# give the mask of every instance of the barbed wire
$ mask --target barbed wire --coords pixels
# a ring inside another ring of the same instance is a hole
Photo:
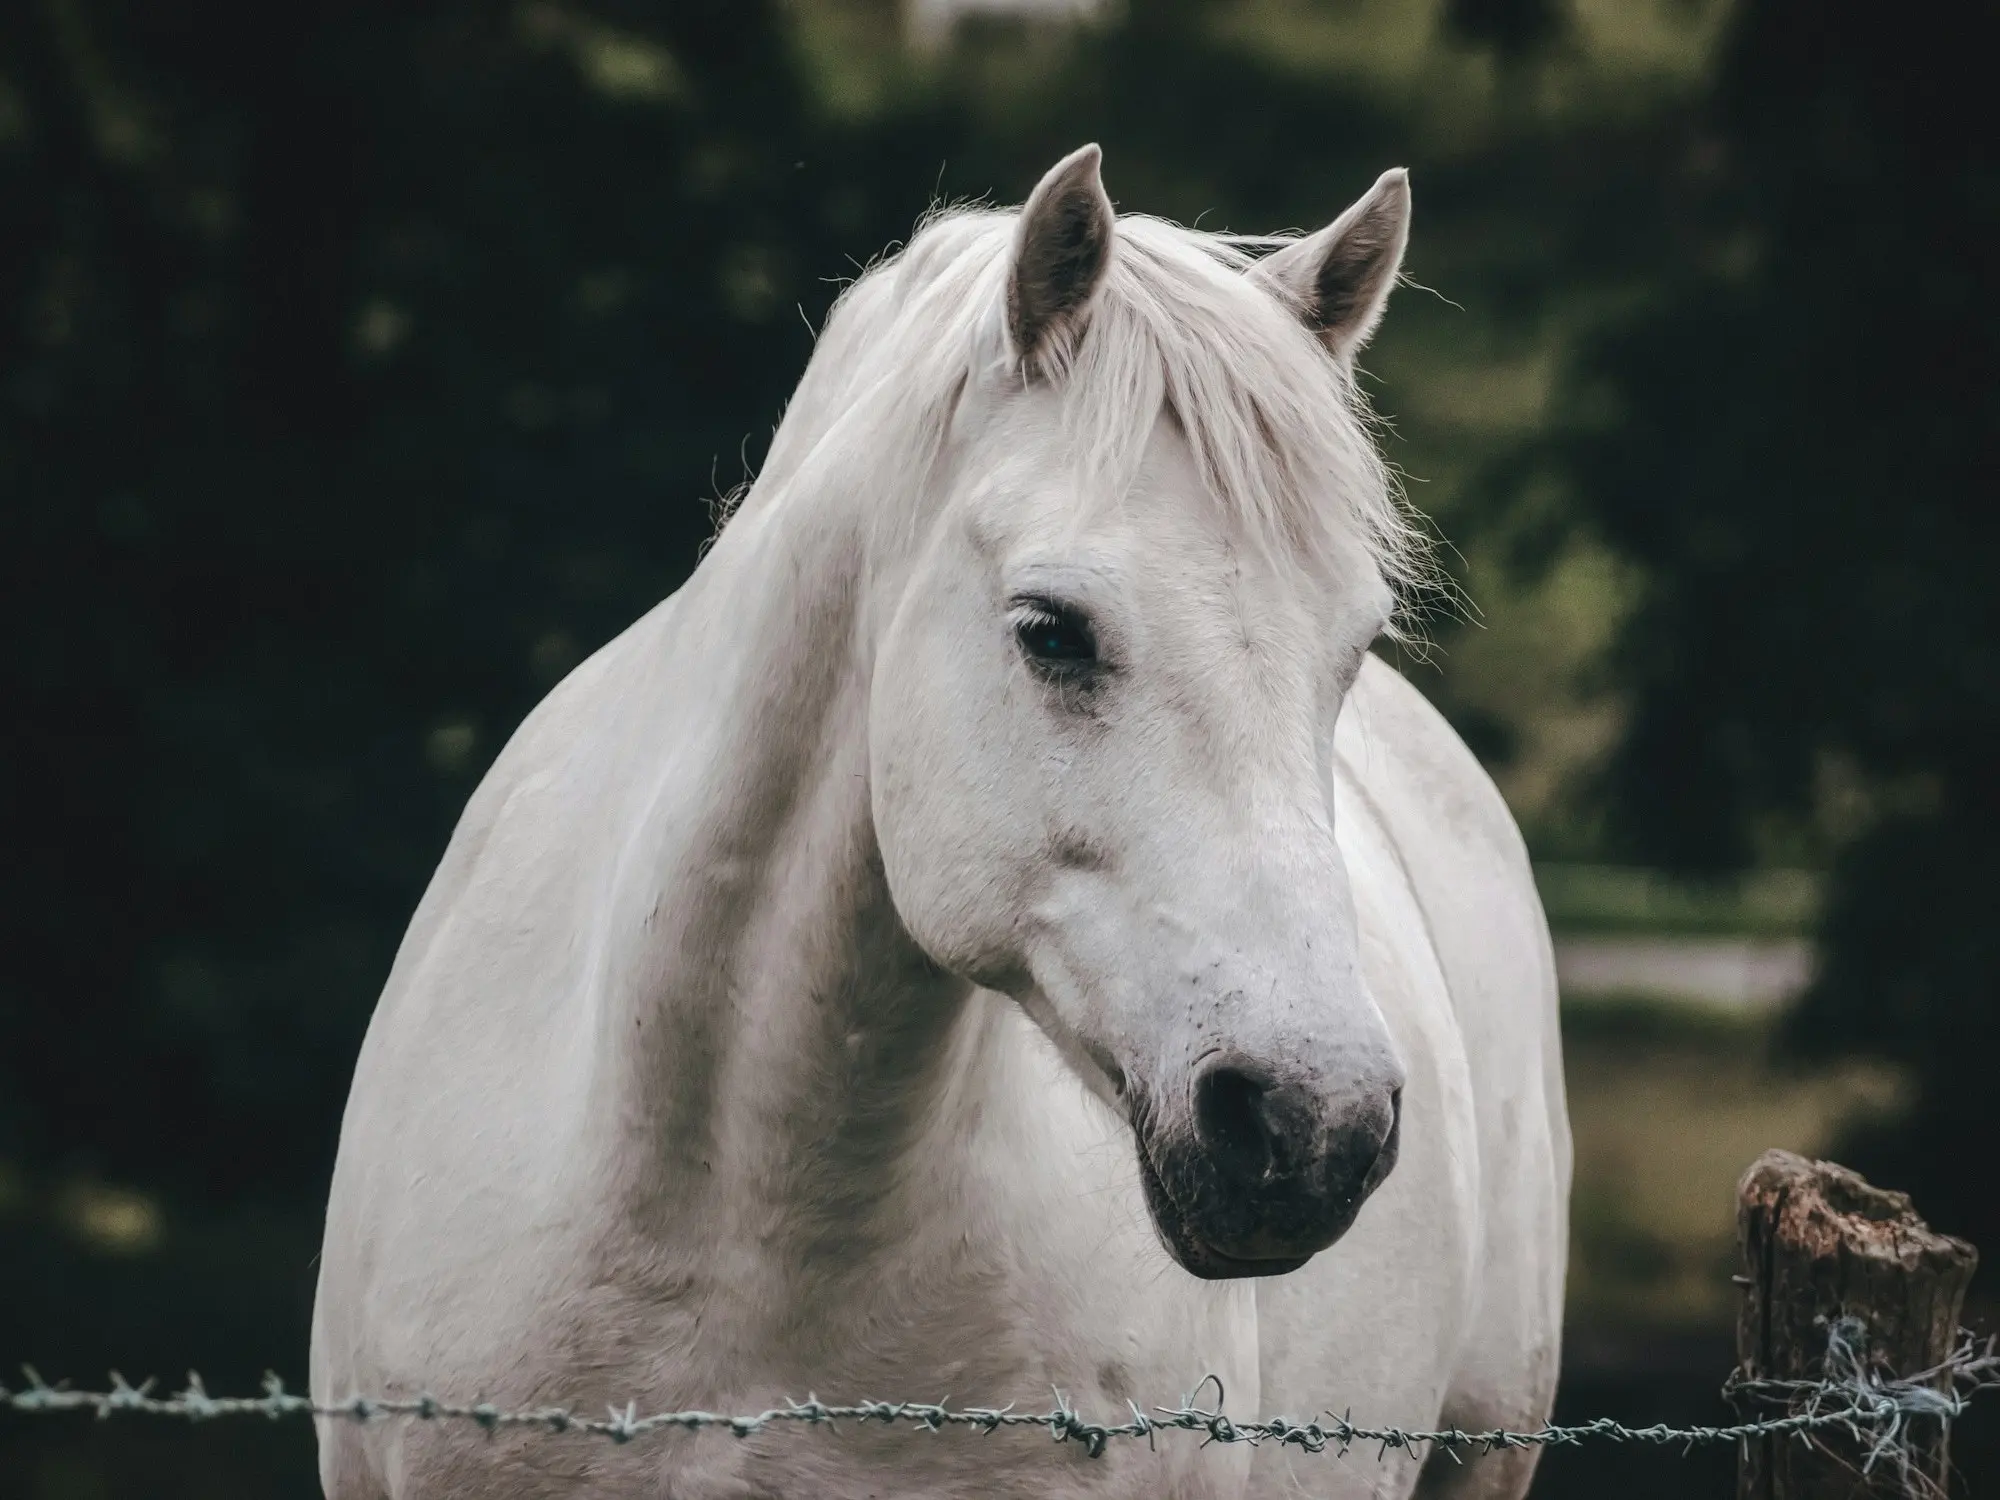
[[[1916,1466],[1909,1419],[1922,1416],[1936,1421],[1944,1432],[1963,1411],[1972,1396],[2000,1385],[2000,1345],[1991,1337],[1982,1343],[1960,1328],[1948,1359],[1930,1369],[1898,1377],[1886,1377],[1869,1359],[1866,1324],[1858,1317],[1844,1316],[1830,1321],[1822,1380],[1743,1379],[1739,1370],[1725,1384],[1722,1394],[1742,1408],[1760,1403],[1775,1404],[1800,1417],[1822,1414],[1830,1392],[1844,1398],[1874,1396],[1874,1425],[1850,1424],[1844,1430],[1859,1451],[1861,1472],[1866,1475],[1880,1466],[1895,1471],[1904,1495],[1929,1500],[1944,1495],[1936,1480]]]
[[[109,1390],[87,1391],[47,1382],[30,1366],[24,1389],[0,1388],[0,1409],[26,1414],[89,1412],[99,1419],[141,1414],[198,1421],[250,1415],[274,1420],[301,1416],[363,1424],[380,1420],[463,1421],[492,1432],[510,1428],[593,1435],[624,1443],[667,1430],[725,1429],[742,1438],[780,1425],[907,1424],[932,1433],[958,1426],[989,1434],[1003,1429],[1043,1427],[1057,1443],[1078,1442],[1095,1458],[1115,1439],[1147,1439],[1171,1432],[1199,1433],[1206,1443],[1274,1443],[1312,1453],[1374,1446],[1380,1459],[1393,1451],[1460,1454],[1571,1446],[1594,1440],[1689,1448],[1769,1437],[1845,1436],[1857,1443],[1867,1469],[1884,1462],[1911,1476],[1913,1418],[1947,1425],[1961,1415],[1974,1394],[2000,1386],[2000,1351],[1962,1332],[1950,1358],[1929,1370],[1898,1378],[1873,1367],[1866,1356],[1865,1327],[1846,1317],[1831,1324],[1825,1377],[1816,1381],[1731,1378],[1723,1394],[1742,1407],[1776,1404],[1785,1414],[1721,1425],[1631,1425],[1609,1418],[1523,1430],[1408,1429],[1355,1423],[1351,1415],[1324,1413],[1310,1421],[1234,1419],[1225,1414],[1222,1382],[1211,1375],[1178,1405],[1145,1412],[1129,1401],[1130,1420],[1106,1424],[1087,1419],[1057,1391],[1050,1409],[1033,1413],[1010,1406],[953,1408],[942,1403],[866,1401],[833,1405],[811,1397],[752,1414],[731,1415],[696,1409],[639,1415],[635,1402],[593,1418],[559,1406],[511,1410],[488,1403],[456,1404],[427,1394],[408,1399],[359,1396],[328,1405],[289,1391],[276,1375],[266,1375],[260,1397],[211,1396],[195,1373],[180,1392],[156,1396],[152,1379],[133,1386],[113,1371]],[[1195,1399],[1211,1384],[1217,1389],[1213,1408]]]

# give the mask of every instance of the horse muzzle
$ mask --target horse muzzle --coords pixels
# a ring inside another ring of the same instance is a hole
[[[1366,1199],[1394,1168],[1400,1145],[1401,1070],[1380,1080],[1356,1080],[1338,1091],[1317,1088],[1248,1057],[1222,1056],[1207,1063],[1195,1080],[1190,1118],[1173,1127],[1157,1121],[1142,1098],[1133,1112],[1140,1172],[1152,1219],[1170,1255],[1191,1274],[1208,1279],[1278,1275],[1294,1270],[1348,1232]]]

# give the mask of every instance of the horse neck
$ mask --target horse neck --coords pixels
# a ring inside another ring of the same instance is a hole
[[[887,1204],[899,1160],[940,1128],[940,1105],[975,1066],[978,1027],[961,1025],[968,986],[937,971],[908,938],[889,897],[875,840],[868,783],[868,599],[879,578],[866,518],[797,492],[747,507],[641,649],[664,700],[658,723],[667,758],[646,780],[631,839],[619,856],[601,989],[591,1150],[645,1245],[794,1247],[801,1262],[852,1264],[872,1235],[890,1243],[904,1221]]]

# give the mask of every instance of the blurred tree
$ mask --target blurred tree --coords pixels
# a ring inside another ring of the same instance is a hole
[[[1568,17],[1564,0],[1447,0],[1444,10],[1444,23],[1449,32],[1469,43],[1489,47],[1504,60],[1522,59],[1540,52],[1563,34]]]
[[[1848,1144],[1858,1166],[1911,1191],[1942,1226],[2000,1244],[2000,1204],[1968,1162],[2000,1150],[2000,1104],[1990,1078],[2000,987],[2000,929],[1989,908],[2000,883],[2000,781],[1992,770],[2000,723],[2000,605],[1989,575],[2000,533],[1997,266],[2000,202],[1991,131],[1977,116],[1987,74],[1980,50],[1954,39],[1957,8],[1932,3],[1890,16],[1857,0],[1746,0],[1735,17],[1714,99],[1649,221],[1667,227],[1664,291],[1597,344],[1577,406],[1604,418],[1561,456],[1608,538],[1646,566],[1651,583],[1626,632],[1620,667],[1633,712],[1607,791],[1612,818],[1642,855],[1708,869],[1744,862],[1774,826],[1817,824],[1837,849],[1821,976],[1794,1019],[1789,1040],[1804,1052],[1864,1050],[1907,1060],[1919,1081],[1915,1107],[1893,1131]]]
[[[0,8],[0,493],[4,499],[6,934],[0,983],[0,1157],[45,1174],[89,1170],[219,1198],[319,1191],[361,1027],[409,909],[470,786],[521,714],[567,667],[679,583],[711,525],[707,502],[754,461],[837,287],[822,278],[906,231],[928,194],[948,119],[893,133],[821,118],[770,5],[734,0],[659,6],[406,0],[271,6],[235,0],[69,0]]]

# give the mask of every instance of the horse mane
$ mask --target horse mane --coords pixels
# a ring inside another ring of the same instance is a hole
[[[986,382],[1049,379],[1061,389],[1068,440],[1087,495],[1116,504],[1129,492],[1162,411],[1182,432],[1212,493],[1262,545],[1313,558],[1346,578],[1372,573],[1390,588],[1399,606],[1391,631],[1403,637],[1413,605],[1436,583],[1430,536],[1376,451],[1372,414],[1349,366],[1336,358],[1276,299],[1244,274],[1283,239],[1207,233],[1148,216],[1120,216],[1110,264],[1075,346],[1044,351],[1034,371],[1025,369],[1004,328],[1004,294],[1019,211],[955,207],[933,211],[902,250],[871,267],[843,293],[827,323],[829,336],[844,320],[866,319],[867,327],[837,341],[857,366],[839,379],[851,402],[876,404],[866,426],[878,439],[909,445],[895,460],[905,476],[929,471],[963,393]]]

